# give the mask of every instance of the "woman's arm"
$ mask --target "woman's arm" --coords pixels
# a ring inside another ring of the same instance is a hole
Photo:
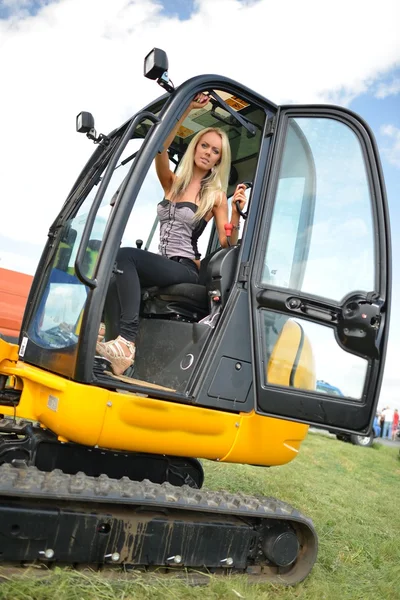
[[[169,134],[164,143],[162,152],[157,154],[155,158],[155,163],[157,175],[164,190],[165,194],[168,194],[172,186],[175,176],[175,174],[170,170],[169,163],[168,149],[175,137],[179,128],[192,110],[194,109],[203,108],[209,102],[209,98],[207,95],[200,93],[195,98],[190,104],[179,120]]]
[[[228,243],[225,230],[225,224],[228,223],[228,203],[227,198],[225,193],[221,192],[221,194],[216,201],[213,208],[212,212],[214,217],[219,240],[220,244],[222,248],[228,247]]]

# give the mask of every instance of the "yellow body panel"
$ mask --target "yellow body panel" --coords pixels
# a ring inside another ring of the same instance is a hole
[[[160,400],[124,392],[118,392],[70,381],[17,360],[16,346],[11,346],[0,340],[0,372],[14,378],[14,385],[23,384],[23,390],[18,407],[0,407],[1,413],[38,421],[59,436],[60,441],[69,441],[89,446],[97,446],[109,449],[196,457],[223,461],[263,465],[278,465],[287,463],[295,457],[308,429],[308,425],[258,415],[254,412],[236,414],[195,406]],[[268,368],[268,379],[270,383],[281,383],[287,386],[300,337],[298,324],[288,321],[281,332]],[[307,357],[302,368],[300,360],[296,376],[305,385],[312,385],[312,370],[307,368],[312,360],[311,348],[307,347]]]
[[[253,413],[240,414],[240,432],[228,454],[222,459],[226,462],[260,465],[268,465],[272,466],[285,464],[295,458],[302,442],[308,433],[308,425],[259,415]]]

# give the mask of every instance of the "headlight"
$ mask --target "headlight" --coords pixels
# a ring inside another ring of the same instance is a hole
[[[154,48],[144,59],[144,77],[154,80],[159,79],[168,69],[168,60],[166,52],[158,48]]]
[[[77,132],[83,133],[87,133],[94,129],[94,118],[90,112],[83,111],[77,115],[76,120],[76,128]]]

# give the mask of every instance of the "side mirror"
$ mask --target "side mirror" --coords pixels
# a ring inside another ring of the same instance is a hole
[[[82,111],[77,115],[76,120],[76,131],[80,133],[87,133],[94,129],[95,124],[93,115],[89,112]]]

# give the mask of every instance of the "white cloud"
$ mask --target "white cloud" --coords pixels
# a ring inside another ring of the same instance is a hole
[[[380,132],[385,136],[386,140],[386,144],[382,148],[382,152],[390,163],[394,165],[395,167],[400,168],[400,129],[392,125],[388,124],[381,127]]]
[[[396,95],[400,93],[400,78],[395,78],[389,82],[381,82],[377,87],[375,95],[378,99],[383,99],[391,95]]]

